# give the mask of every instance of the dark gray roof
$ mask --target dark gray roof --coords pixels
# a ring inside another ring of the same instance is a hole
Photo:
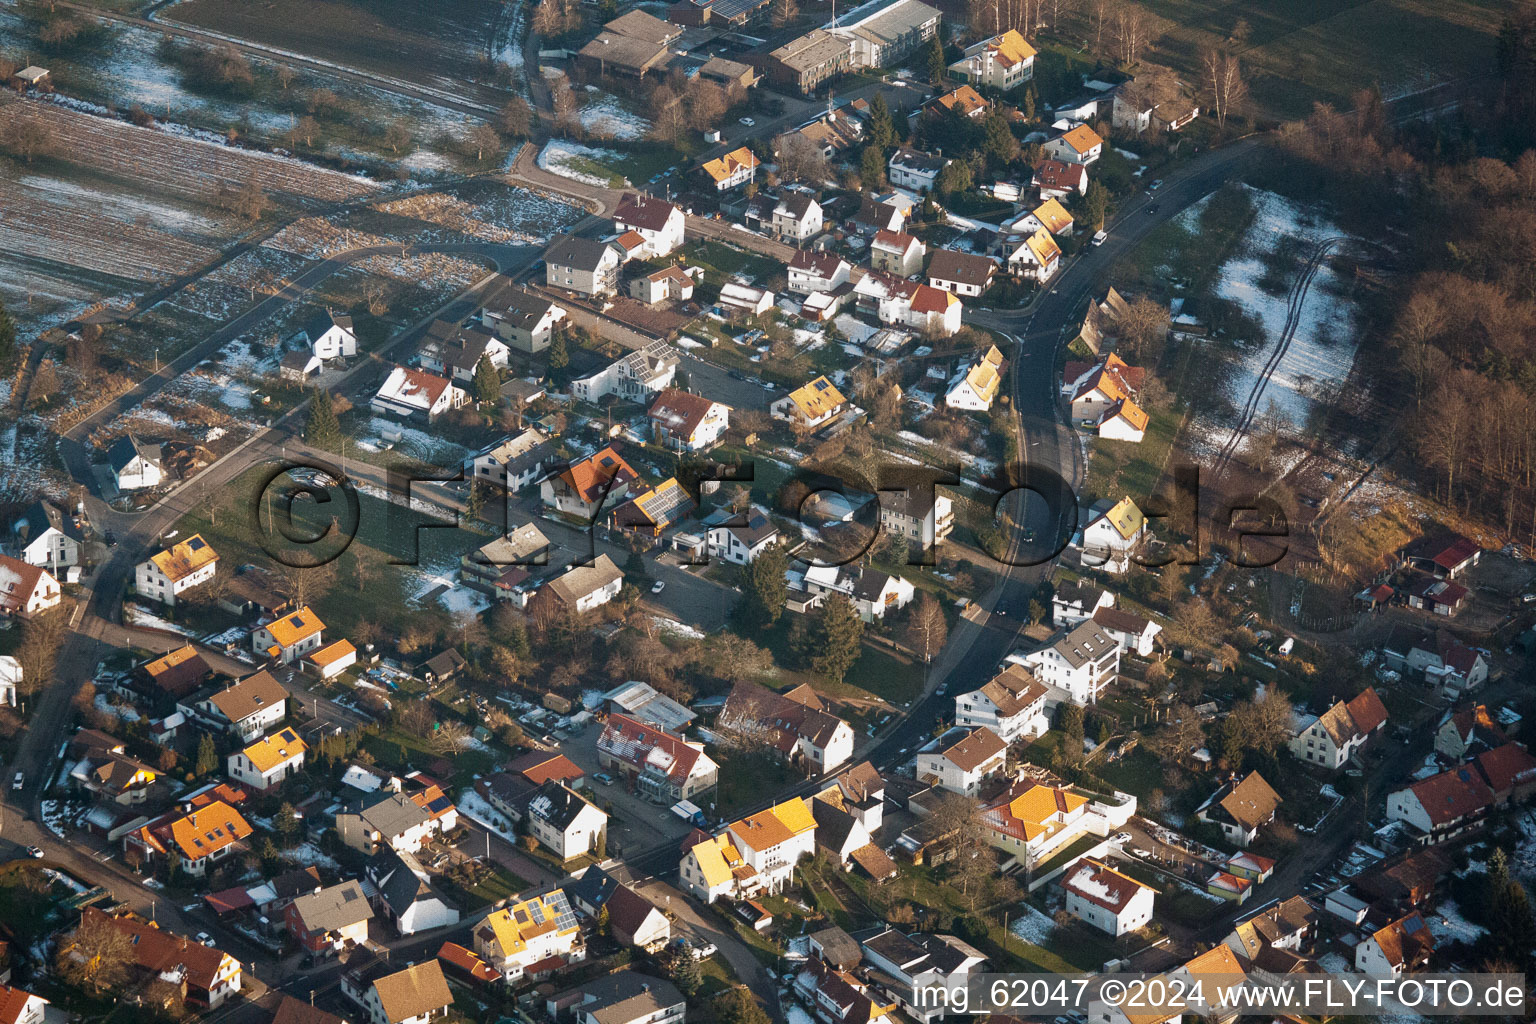
[[[84,534],[72,516],[67,516],[58,507],[47,501],[39,500],[30,505],[19,518],[17,524],[19,538],[24,543],[29,542],[46,533],[50,528],[78,541],[84,539]]]
[[[529,814],[549,823],[553,827],[562,831],[569,826],[589,803],[574,791],[558,782],[551,780],[543,784],[528,802]]]
[[[561,266],[567,266],[586,271],[595,271],[604,261],[605,255],[611,247],[608,243],[599,240],[567,235],[562,235],[554,240],[545,252],[546,262]]]
[[[577,880],[563,887],[571,900],[593,911],[605,905],[609,899],[620,886],[617,880],[600,867],[591,866]]]
[[[834,925],[811,934],[810,941],[820,948],[823,959],[837,967],[847,970],[857,965],[862,959],[862,952],[858,943],[848,932]]]
[[[306,320],[303,329],[305,336],[312,342],[319,338],[334,326],[340,328],[350,334],[354,333],[353,319],[350,315],[338,314],[328,310],[324,310],[317,313]]]
[[[901,146],[893,155],[890,160],[891,165],[898,165],[918,171],[927,172],[939,171],[948,161],[942,157],[934,156],[924,152]]]
[[[1071,667],[1075,668],[1097,659],[1119,645],[1103,629],[1090,619],[1050,644],[1055,650]]]
[[[582,984],[575,989],[555,995],[551,1002],[562,1003],[571,1002],[584,1015],[590,1014],[599,1024],[625,1024],[638,1019],[648,1019],[667,1009],[684,1006],[684,999],[675,986],[665,979],[623,970]]]
[[[403,834],[411,828],[429,821],[432,817],[426,810],[407,797],[397,793],[387,792],[349,805],[349,812],[358,814],[368,826],[388,838]]]
[[[142,458],[149,463],[158,467],[161,463],[160,445],[142,442],[132,433],[125,435],[112,444],[107,452],[108,462],[114,471],[121,471],[136,457]]]
[[[1097,606],[1105,590],[1089,583],[1078,581],[1064,581],[1056,587],[1055,599],[1058,603],[1081,606],[1085,609]]]
[[[382,900],[397,917],[404,914],[418,900],[438,896],[426,879],[426,873],[413,854],[399,852],[385,845],[368,862],[364,870],[378,891]]]

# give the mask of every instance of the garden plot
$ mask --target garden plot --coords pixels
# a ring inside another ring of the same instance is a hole
[[[551,236],[581,218],[581,213],[567,203],[523,188],[509,187],[495,190],[501,194],[481,196],[478,202],[445,193],[428,193],[376,204],[373,208],[381,212],[437,225],[450,233],[510,244],[542,244]],[[424,230],[418,237],[430,241],[433,232]]]
[[[603,187],[608,187],[623,177],[609,168],[608,163],[624,160],[623,155],[613,150],[593,147],[558,139],[547,143],[541,151],[537,160],[539,167],[587,184]]]
[[[452,294],[482,278],[487,272],[481,265],[467,258],[433,253],[399,255],[391,253],[375,255],[357,262],[353,267],[374,274]],[[328,258],[359,249],[406,244],[401,238],[378,235],[334,223],[325,219],[312,217],[299,220],[285,228],[267,241],[266,246],[291,254],[313,259]]]
[[[215,142],[150,128],[139,128],[122,121],[85,113],[59,104],[19,99],[0,92],[0,127],[27,121],[38,124],[53,138],[56,148],[74,164],[95,170],[109,180],[134,183],[136,192],[183,198],[204,206],[222,189],[238,189],[252,180],[269,195],[279,199],[340,201],[370,192],[379,186],[364,178],[321,168],[292,159],[235,148]]]
[[[587,133],[596,138],[606,138],[629,141],[641,139],[651,130],[652,122],[628,109],[617,98],[592,85],[586,85],[585,90],[586,94],[579,113],[580,122]]]
[[[1311,216],[1298,204],[1274,193],[1248,188],[1255,213],[1237,253],[1218,269],[1215,296],[1234,304],[1259,325],[1259,336],[1242,340],[1240,354],[1226,382],[1226,395],[1234,409],[1243,409],[1255,387],[1263,383],[1255,411],[1262,416],[1272,405],[1297,430],[1305,427],[1313,411],[1346,381],[1353,365],[1357,348],[1347,282],[1330,263],[1323,263],[1300,302],[1300,316],[1285,353],[1264,382],[1268,362],[1282,341],[1290,311],[1287,288],[1303,271],[1303,264],[1320,242],[1342,234],[1334,224]],[[1232,424],[1203,423],[1204,443],[1219,448],[1230,440]],[[1182,213],[1178,222],[1189,231],[1198,230],[1200,214],[1209,198]]]

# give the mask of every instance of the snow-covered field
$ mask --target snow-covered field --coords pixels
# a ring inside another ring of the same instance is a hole
[[[616,98],[591,85],[587,85],[585,97],[579,115],[583,128],[595,137],[631,140],[642,138],[651,128],[651,121],[627,109]]]
[[[557,139],[547,143],[541,151],[537,160],[539,167],[587,184],[607,187],[610,183],[610,177],[600,177],[591,168],[591,164],[611,160],[621,159],[622,155],[612,150],[587,146],[565,140]]]
[[[1228,398],[1235,409],[1243,408],[1281,338],[1290,311],[1286,293],[1274,294],[1262,286],[1270,270],[1265,260],[1285,244],[1299,248],[1303,259],[1320,241],[1342,233],[1333,223],[1317,218],[1289,198],[1251,188],[1247,190],[1255,211],[1254,219],[1236,255],[1223,264],[1217,275],[1216,296],[1234,303],[1262,325],[1261,336],[1240,341],[1245,345],[1241,364],[1228,383]],[[1343,384],[1352,367],[1357,349],[1352,306],[1346,296],[1348,285],[1331,264],[1325,262],[1316,274],[1302,304],[1300,320],[1291,343],[1261,393],[1256,408],[1260,416],[1273,404],[1297,429],[1304,427],[1320,393]],[[1230,439],[1231,424],[1205,424],[1208,442],[1220,448]],[[1177,222],[1190,231],[1198,230],[1206,199],[1182,213]]]
[[[1018,918],[1009,923],[1009,929],[1011,933],[1028,942],[1041,946],[1049,940],[1055,929],[1055,925],[1051,918],[1028,904],[1022,904]]]

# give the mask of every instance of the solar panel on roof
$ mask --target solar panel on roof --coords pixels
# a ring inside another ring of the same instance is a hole
[[[199,537],[194,537],[189,542],[189,548],[195,551],[200,549],[205,546],[205,542]]]
[[[302,628],[304,625],[304,621],[302,617],[298,615],[290,617],[290,625],[296,628]]]

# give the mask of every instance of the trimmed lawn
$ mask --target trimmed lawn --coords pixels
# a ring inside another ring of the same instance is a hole
[[[819,692],[835,699],[867,700],[874,697],[900,707],[914,700],[921,694],[923,683],[923,664],[865,642],[862,646],[861,654],[841,684],[829,682],[810,672],[797,671],[782,667],[794,663],[796,656],[790,646],[790,632],[795,613],[786,612],[774,626],[755,630],[747,638],[769,650],[780,667],[779,677],[785,689],[806,682]]]
[[[1139,503],[1156,492],[1176,436],[1184,418],[1181,410],[1165,407],[1149,413],[1149,424],[1142,442],[1120,441],[1096,438],[1090,441],[1090,461],[1085,493],[1115,499],[1126,494]]]
[[[706,272],[706,281],[717,286],[726,279],[738,275],[748,277],[757,282],[768,280],[784,272],[782,265],[760,255],[713,240],[690,242],[680,251],[688,264],[701,266]]]

